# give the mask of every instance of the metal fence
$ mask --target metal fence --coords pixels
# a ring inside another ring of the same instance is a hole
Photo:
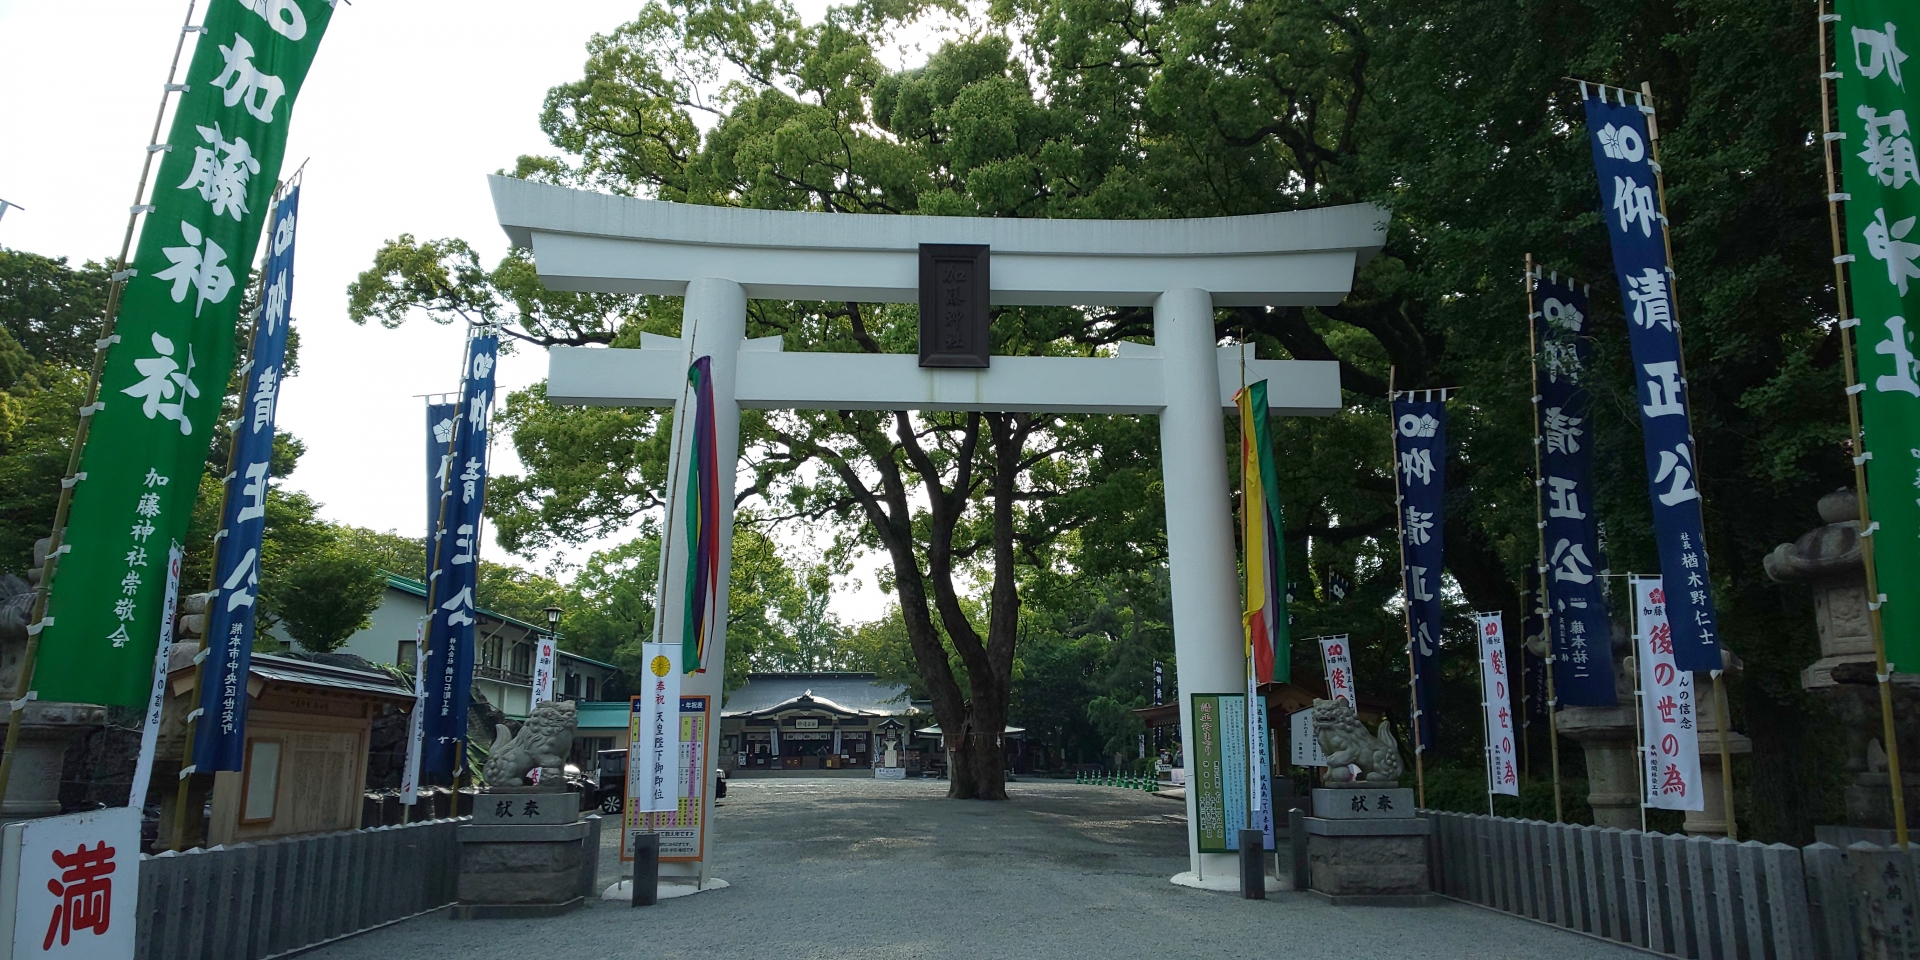
[[[1675,957],[1768,960],[1849,960],[1920,956],[1920,937],[1898,909],[1915,896],[1920,855],[1861,843],[1845,849],[1822,843],[1801,847],[1428,811],[1420,814],[1433,822],[1430,855],[1432,890],[1445,896]]]
[[[147,856],[141,860],[137,960],[265,960],[411,917],[450,904],[456,899],[459,847],[456,835],[460,820],[438,820],[406,825],[314,835]]]

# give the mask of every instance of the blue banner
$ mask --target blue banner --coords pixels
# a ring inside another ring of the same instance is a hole
[[[426,678],[426,714],[423,726],[423,770],[433,773],[455,773],[466,734],[474,655],[478,557],[488,454],[489,422],[493,402],[498,336],[489,333],[469,338],[460,397],[451,443],[453,453],[448,482],[438,495],[445,502],[436,513],[440,519],[430,540],[437,559],[429,574],[427,593],[428,614]]]
[[[442,516],[443,494],[451,465],[453,440],[459,407],[457,403],[431,403],[427,404],[427,478],[425,556],[423,570],[430,572],[434,565],[434,549]],[[421,576],[424,582],[429,573],[424,571]]]
[[[1528,726],[1534,720],[1545,720],[1548,697],[1545,658],[1534,653],[1535,649],[1545,649],[1546,608],[1545,599],[1540,587],[1541,580],[1538,568],[1530,567],[1525,570],[1523,600],[1526,611],[1523,621],[1523,697],[1526,706],[1522,727]]]
[[[1403,577],[1408,606],[1408,629],[1413,655],[1417,748],[1423,752],[1433,746],[1435,733],[1434,710],[1439,678],[1438,652],[1442,622],[1441,582],[1443,561],[1446,414],[1443,395],[1438,391],[1409,391],[1399,393],[1393,401],[1396,479],[1403,551]]]
[[[1623,91],[1583,83],[1592,151],[1602,196],[1602,217],[1607,226],[1628,329],[1640,409],[1653,524],[1663,580],[1669,585],[1668,608],[1676,666],[1687,671],[1718,670],[1722,665],[1705,547],[1696,461],[1672,288],[1673,276],[1666,251],[1667,227],[1658,196],[1647,117],[1652,112]]]
[[[1592,472],[1593,438],[1591,399],[1582,382],[1591,363],[1592,337],[1585,329],[1589,314],[1586,292],[1570,279],[1553,274],[1533,277],[1535,287],[1533,324],[1538,353],[1534,367],[1541,474],[1536,481],[1544,534],[1539,562],[1546,575],[1545,590],[1549,613],[1546,625],[1552,640],[1555,694],[1561,703],[1574,706],[1615,706],[1610,627],[1600,575],[1606,565],[1600,551]]]
[[[243,401],[232,431],[232,470],[226,478],[221,531],[216,535],[215,588],[209,600],[200,699],[201,715],[195,729],[194,766],[201,773],[243,770],[248,677],[255,630],[262,544],[278,395],[287,343],[299,188],[295,186],[281,198],[273,211],[262,302],[256,316],[249,359],[239,373],[245,383]]]

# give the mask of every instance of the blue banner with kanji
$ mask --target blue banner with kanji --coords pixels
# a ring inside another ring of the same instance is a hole
[[[499,336],[488,332],[468,339],[459,404],[456,411],[447,483],[440,489],[439,519],[429,545],[436,558],[428,576],[427,605],[426,715],[423,725],[423,770],[436,773],[455,773],[465,737],[474,660],[478,558],[488,454],[489,426],[494,389]]]
[[[1439,678],[1438,654],[1442,622],[1441,582],[1443,561],[1446,413],[1444,399],[1437,391],[1401,392],[1393,401],[1396,474],[1403,545],[1403,575],[1408,607],[1408,626],[1415,697],[1417,749],[1424,751],[1433,745],[1435,733],[1435,701]]]
[[[426,579],[434,565],[436,535],[442,518],[441,511],[445,500],[442,496],[451,469],[453,440],[459,407],[457,403],[429,403],[427,405],[427,449],[426,458],[427,476],[425,556],[422,578]]]
[[[1601,555],[1593,485],[1591,399],[1583,383],[1593,354],[1587,298],[1582,286],[1556,273],[1534,276],[1535,397],[1541,470],[1536,484],[1543,529],[1541,565],[1548,611],[1546,626],[1551,637],[1556,697],[1564,704],[1575,706],[1614,706],[1615,700],[1609,623],[1600,574],[1606,565]]]
[[[201,716],[195,728],[193,766],[200,772],[243,770],[251,650],[254,640],[262,548],[278,398],[288,338],[299,187],[293,187],[273,207],[262,301],[256,316],[248,360],[239,372],[244,384],[243,401],[233,427],[231,471],[226,477],[221,530],[216,536],[215,588],[209,600],[205,638],[207,652],[200,688]]]
[[[1704,541],[1697,463],[1691,427],[1667,244],[1667,222],[1661,210],[1648,123],[1652,110],[1636,96],[1617,89],[1583,83],[1591,147],[1602,197],[1602,218],[1608,231],[1628,329],[1642,425],[1645,461],[1655,538],[1664,582],[1669,585],[1667,611],[1673,629],[1675,663],[1685,671],[1719,670],[1722,665]]]

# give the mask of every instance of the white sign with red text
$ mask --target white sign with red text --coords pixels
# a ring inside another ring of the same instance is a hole
[[[682,793],[676,769],[680,759],[680,711],[681,645],[677,643],[643,644],[639,735],[634,737],[629,750],[627,795],[641,812],[677,811]]]
[[[1493,793],[1518,796],[1516,748],[1511,700],[1511,678],[1505,641],[1502,614],[1496,613],[1475,615],[1476,632],[1479,637],[1489,771],[1489,790]]]
[[[140,861],[140,808],[118,807],[7,824],[0,840],[0,945],[6,949],[0,960],[27,958],[67,958],[71,960],[130,960],[134,956]]]
[[[1322,654],[1329,700],[1345,699],[1357,709],[1357,696],[1355,692],[1348,635],[1321,637],[1319,641]]]
[[[533,701],[535,704],[554,700],[555,642],[551,637],[539,639],[533,677]]]
[[[1647,807],[1696,811],[1703,810],[1697,728],[1697,712],[1692,673],[1677,669],[1661,577],[1633,578],[1632,585],[1636,614],[1636,650],[1642,691],[1641,706]]]

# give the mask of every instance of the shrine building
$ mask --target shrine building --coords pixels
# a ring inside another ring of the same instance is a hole
[[[929,703],[912,701],[904,684],[878,681],[871,672],[751,673],[746,684],[728,694],[721,716],[719,761],[731,776],[737,771],[748,775],[799,770],[871,770],[876,753],[883,753],[891,743],[897,750],[907,750],[913,725],[931,720]]]

